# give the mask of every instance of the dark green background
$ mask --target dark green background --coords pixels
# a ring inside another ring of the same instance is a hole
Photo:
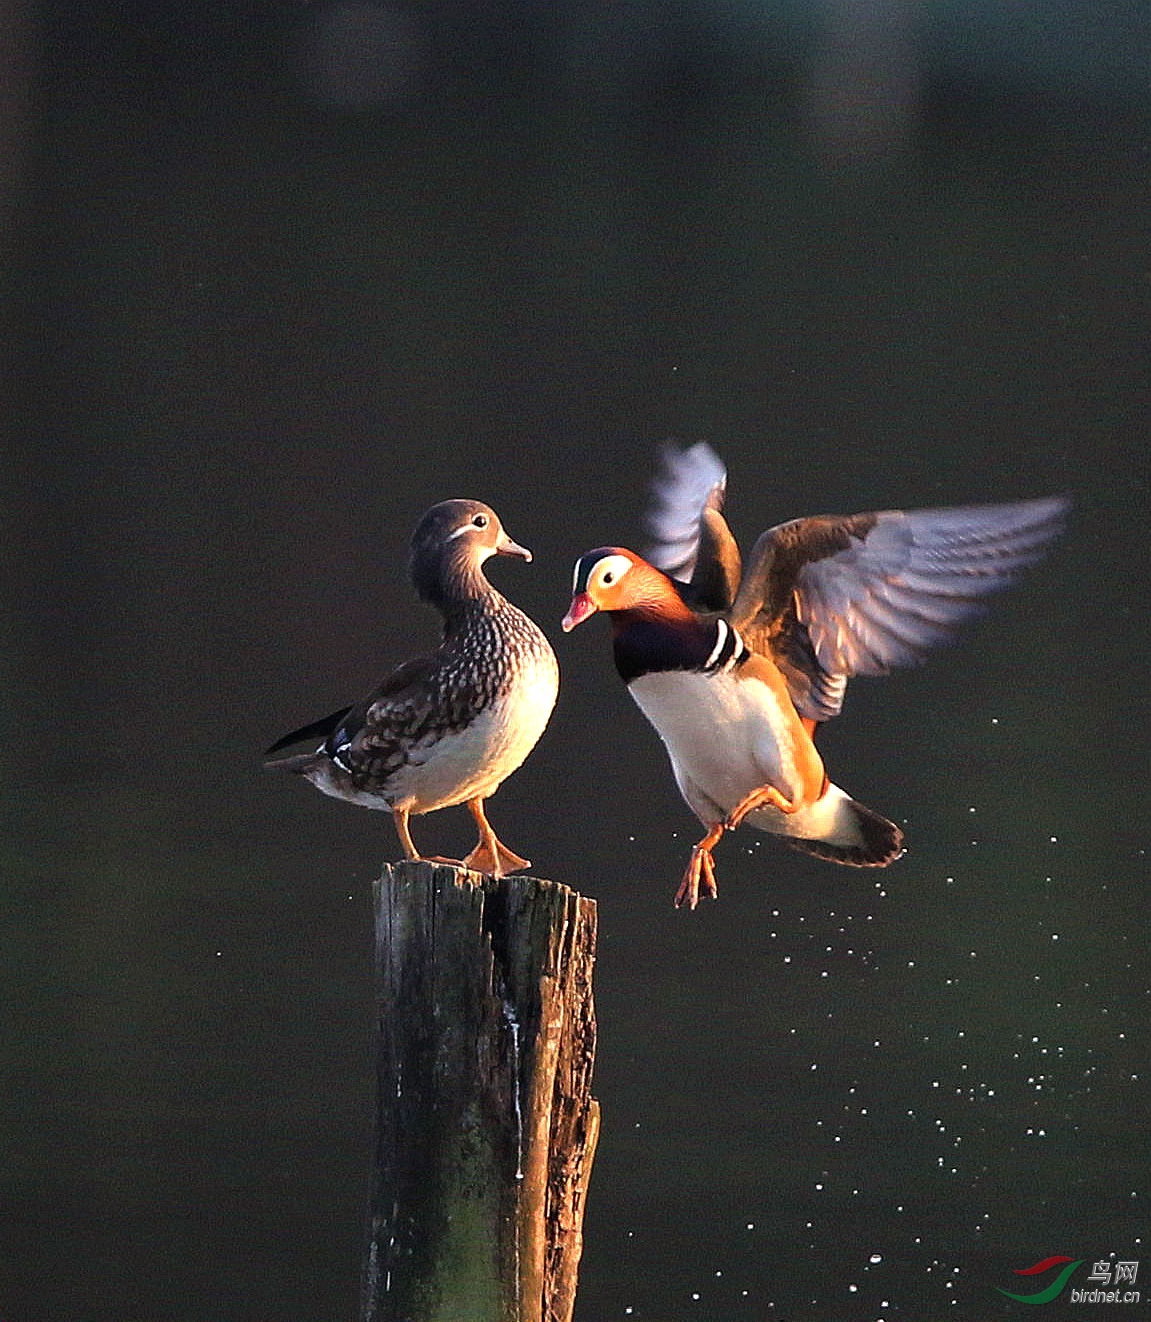
[[[260,772],[258,751],[284,730],[352,699],[436,634],[406,585],[406,537],[424,507],[450,495],[488,499],[537,558],[491,574],[556,640],[566,684],[548,735],[490,808],[507,843],[600,902],[601,1146],[592,1184],[579,1319],[861,1322],[1019,1316],[1013,1271],[1052,1254],[1139,1259],[1151,1294],[1147,1231],[1145,871],[1149,109],[1147,9],[1132,5],[513,4],[414,7],[164,4],[4,6],[4,469],[2,1125],[0,1315],[8,1322],[336,1322],[354,1319],[371,1109],[370,880],[397,848],[387,821]],[[669,903],[695,829],[650,731],[615,678],[600,622],[560,636],[573,558],[606,541],[636,545],[654,448],[665,439],[712,441],[730,464],[731,519],[743,539],[797,514],[1073,493],[1075,522],[1050,559],[923,671],[855,685],[823,748],[836,781],[907,826],[909,855],[885,875],[834,869],[745,831],[719,849],[720,902],[687,915]],[[467,847],[466,813],[415,822],[429,852]]]

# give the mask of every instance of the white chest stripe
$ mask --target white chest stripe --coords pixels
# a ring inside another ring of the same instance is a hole
[[[720,619],[717,622],[717,641],[712,651],[705,662],[703,668],[705,672],[715,665],[731,630],[724,620]]]
[[[721,618],[717,622],[717,640],[702,668],[703,673],[708,674],[729,671],[747,659],[749,652],[740,635]]]

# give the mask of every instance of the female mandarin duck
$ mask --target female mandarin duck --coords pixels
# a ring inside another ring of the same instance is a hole
[[[980,609],[978,598],[1007,586],[1058,535],[1068,502],[1060,498],[981,506],[804,518],[778,525],[759,536],[744,573],[738,548],[721,512],[726,482],[723,464],[702,442],[684,451],[667,450],[651,527],[658,541],[646,560],[619,546],[592,550],[576,563],[573,600],[562,626],[568,632],[599,609],[612,618],[615,664],[630,693],[665,743],[680,792],[707,830],[693,852],[674,902],[694,909],[700,894],[717,895],[712,851],[724,834],[744,822],[783,836],[795,847],[838,864],[884,867],[901,855],[904,835],[895,824],[855,801],[828,779],[813,739],[818,726],[840,712],[848,679],[914,663]]]
[[[558,691],[558,667],[552,648],[538,627],[488,583],[481,566],[495,553],[531,560],[530,552],[509,539],[493,509],[475,500],[448,500],[429,509],[416,528],[411,541],[411,578],[420,598],[434,606],[443,616],[443,637],[437,651],[399,665],[367,699],[284,736],[267,750],[268,755],[301,740],[327,736],[316,751],[269,762],[266,766],[300,774],[325,793],[365,807],[390,810],[407,859],[420,859],[410,832],[408,817],[466,802],[477,824],[480,840],[463,865],[499,876],[531,865],[500,842],[485,815],[483,803],[522,764],[539,739],[553,710]]]

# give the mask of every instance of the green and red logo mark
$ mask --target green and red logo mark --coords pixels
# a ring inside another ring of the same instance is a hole
[[[1125,1284],[1133,1284],[1137,1278],[1139,1261],[1115,1261],[1100,1260],[1094,1262],[1086,1279],[1093,1289],[1072,1289],[1069,1301],[1075,1303],[1139,1303],[1140,1292],[1132,1290],[1125,1291],[1115,1288]],[[1055,1255],[1044,1259],[1027,1268],[1015,1269],[1015,1274],[1029,1277],[1042,1275],[1057,1267],[1062,1268],[1044,1289],[1028,1294],[1013,1293],[996,1287],[1001,1294],[1016,1301],[1032,1304],[1049,1304],[1062,1293],[1073,1273],[1087,1260],[1073,1259],[1066,1255]]]
[[[1042,1260],[1030,1267],[1022,1269],[1016,1269],[1014,1274],[1022,1276],[1037,1276],[1060,1264],[1068,1264],[1048,1286],[1037,1293],[1025,1294],[1018,1294],[999,1289],[999,1292],[1014,1300],[1035,1304],[1044,1304],[1052,1301],[1061,1293],[1076,1268],[1082,1264],[1083,1259],[1074,1260],[1065,1255],[1055,1255]]]

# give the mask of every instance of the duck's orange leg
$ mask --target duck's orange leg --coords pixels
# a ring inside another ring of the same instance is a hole
[[[406,809],[393,808],[392,813],[394,823],[406,860],[419,861],[422,857],[416,848],[409,827],[409,813]]]
[[[530,861],[521,857],[506,847],[499,841],[484,812],[482,797],[467,801],[479,831],[479,843],[463,861],[465,866],[491,875],[498,879],[509,873],[530,867]]]
[[[727,829],[726,824],[721,822],[713,826],[693,848],[690,860],[674,900],[675,907],[687,907],[693,910],[697,905],[701,890],[707,898],[717,899],[717,888],[712,851]]]
[[[774,785],[765,785],[755,790],[744,798],[729,814],[724,824],[727,829],[736,829],[749,813],[760,807],[767,805],[773,806],[782,813],[790,815],[796,812],[800,804],[787,799]]]
[[[409,826],[409,811],[400,809],[392,809],[393,820],[406,860],[419,861],[456,866],[465,866],[464,861],[440,856],[425,856],[418,851],[414,843]]]

